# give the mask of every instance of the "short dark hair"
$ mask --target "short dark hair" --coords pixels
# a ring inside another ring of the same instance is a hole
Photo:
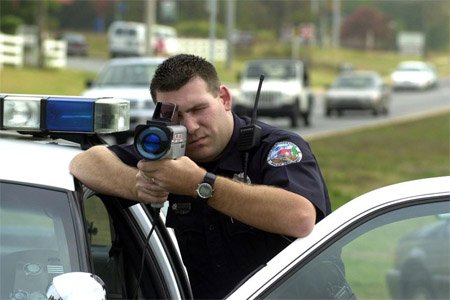
[[[221,84],[215,67],[205,59],[201,57],[189,54],[178,54],[167,59],[161,64],[160,64],[156,70],[150,85],[150,90],[153,101],[156,102],[156,91],[166,92],[175,91],[182,87],[195,77],[199,77],[206,82],[209,92],[215,96],[216,96]]]

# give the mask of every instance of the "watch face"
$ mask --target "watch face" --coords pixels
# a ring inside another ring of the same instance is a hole
[[[198,190],[198,195],[203,198],[207,198],[211,197],[212,193],[212,186],[207,183],[203,183],[199,185]]]

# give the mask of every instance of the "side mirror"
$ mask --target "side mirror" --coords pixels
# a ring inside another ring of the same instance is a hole
[[[106,290],[104,282],[96,275],[90,273],[80,272],[72,272],[59,275],[54,277],[46,293],[47,300],[72,300],[81,299],[102,300],[106,300]]]

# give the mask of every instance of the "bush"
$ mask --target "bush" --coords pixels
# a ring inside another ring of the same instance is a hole
[[[0,19],[0,31],[6,34],[15,34],[18,27],[23,24],[23,20],[20,18],[16,16],[10,15],[6,15]]]

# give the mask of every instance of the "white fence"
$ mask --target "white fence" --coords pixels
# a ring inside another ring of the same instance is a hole
[[[210,56],[210,39],[182,38],[178,38],[178,53],[182,53],[193,54],[203,57],[207,59],[212,59]],[[214,61],[218,61],[222,62],[226,60],[227,50],[227,44],[226,40],[220,39],[216,39],[214,42],[214,49],[213,51]]]
[[[0,69],[4,65],[12,65],[18,67],[22,67],[24,62],[24,41],[23,37],[19,36],[7,35],[0,33]]]
[[[37,50],[37,44],[26,44],[23,36],[6,35],[0,32],[0,69],[4,65],[13,65],[17,67],[21,67],[25,64],[37,64],[39,52]],[[47,39],[43,41],[44,61],[45,66],[49,68],[65,68],[67,64],[66,46],[67,48],[66,41],[51,40]]]

